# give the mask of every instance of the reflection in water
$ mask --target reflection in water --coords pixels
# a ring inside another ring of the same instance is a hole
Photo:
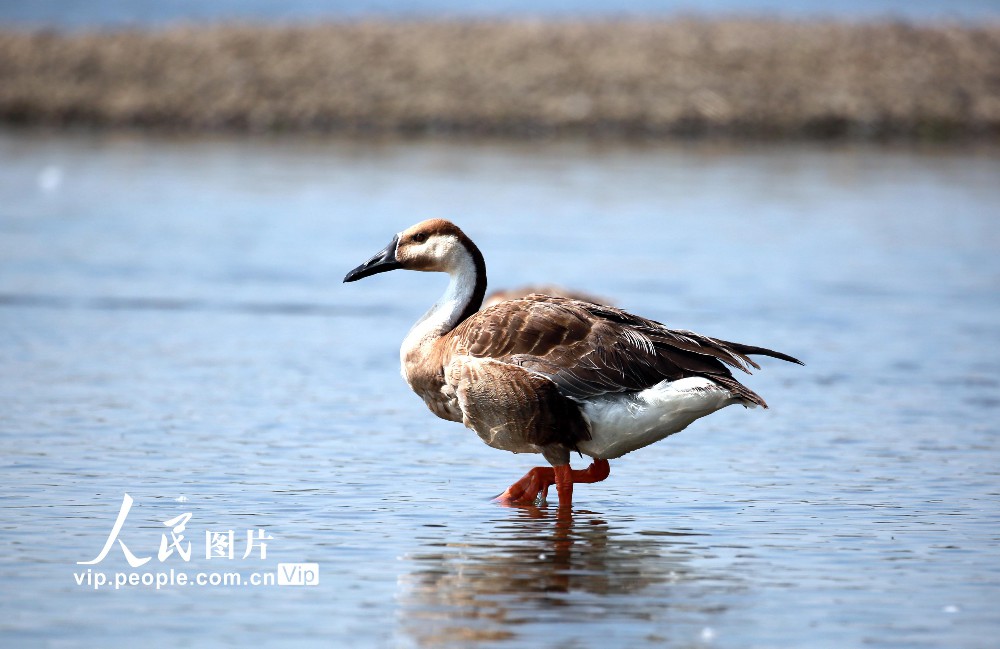
[[[631,622],[643,622],[648,636],[649,625],[659,623],[666,635],[675,617],[694,617],[693,624],[702,625],[712,616],[724,614],[729,606],[719,604],[722,594],[739,590],[739,583],[730,576],[696,571],[692,566],[697,534],[683,531],[652,532],[637,534],[620,532],[598,513],[524,506],[504,510],[509,516],[494,522],[494,527],[469,539],[449,539],[444,528],[439,536],[426,540],[424,548],[405,557],[413,567],[400,578],[400,627],[419,646],[462,645],[544,635],[546,624],[578,623],[585,638],[588,626],[611,622],[619,632]],[[698,602],[712,602],[711,606],[699,606]]]

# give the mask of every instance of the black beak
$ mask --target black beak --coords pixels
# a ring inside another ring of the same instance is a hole
[[[403,267],[400,263],[396,261],[395,255],[398,239],[397,234],[386,247],[377,253],[367,261],[350,271],[343,280],[345,283],[355,281],[372,275],[397,269]]]

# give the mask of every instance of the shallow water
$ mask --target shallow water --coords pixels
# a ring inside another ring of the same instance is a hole
[[[1000,155],[995,151],[697,145],[650,148],[575,144],[363,143],[332,140],[185,140],[0,134],[0,539],[0,636],[5,646],[115,646],[142,636],[147,646],[450,646],[985,647],[1000,631],[1000,390]],[[397,346],[410,325],[443,290],[443,277],[397,272],[343,286],[341,278],[400,229],[429,215],[454,218],[485,251],[494,288],[544,281],[587,290],[670,325],[786,351],[807,361],[806,368],[769,360],[747,383],[769,401],[771,410],[726,409],[655,446],[616,461],[606,483],[577,487],[575,509],[500,507],[488,501],[537,460],[488,449],[466,428],[432,417],[398,377]],[[92,586],[95,573],[271,573],[291,562],[319,564],[317,586]],[[118,537],[146,565],[132,570],[118,545],[90,567],[108,538],[126,492],[135,500]],[[206,532],[234,532],[235,557],[206,557]],[[247,530],[268,535],[265,559],[256,544],[244,560]],[[190,512],[185,529],[164,522]]]
[[[322,0],[212,0],[171,0],[167,2],[137,2],[129,0],[47,0],[43,2],[28,0],[5,0],[0,6],[0,21],[16,25],[83,28],[162,25],[183,22],[215,22],[231,20],[262,22],[302,22],[320,20],[354,20],[368,18],[475,18],[533,17],[556,18],[639,18],[683,16],[727,17],[731,16],[778,17],[793,19],[883,20],[888,19],[975,22],[1000,19],[1000,11],[995,0],[926,0],[844,0],[834,3],[811,0],[630,0],[626,2],[607,0],[495,0],[489,2],[469,2],[457,0],[354,0],[348,3],[333,3]]]

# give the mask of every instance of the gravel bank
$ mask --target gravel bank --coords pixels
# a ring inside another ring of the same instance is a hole
[[[8,123],[201,130],[488,134],[519,137],[562,133],[607,136],[729,135],[753,137],[826,137],[939,139],[1000,136],[1000,24],[982,28],[869,24],[678,20],[658,22],[508,22],[352,23],[299,27],[221,26],[177,27],[164,30],[74,34],[0,30],[0,121]]]

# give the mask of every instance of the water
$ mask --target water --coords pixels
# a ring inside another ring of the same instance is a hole
[[[489,2],[471,2],[456,0],[355,0],[349,3],[332,3],[319,0],[212,0],[175,0],[156,2],[129,0],[47,0],[43,2],[28,0],[5,0],[0,6],[0,24],[79,28],[163,25],[178,22],[214,22],[228,20],[298,22],[368,18],[491,18],[521,16],[553,18],[666,17],[682,15],[717,16],[756,16],[813,19],[833,18],[842,20],[897,19],[920,21],[948,20],[973,23],[1000,20],[1000,6],[996,0],[923,0],[919,2],[904,0],[850,0],[834,3],[817,0],[634,0],[625,3],[603,0],[572,1],[568,0],[496,0]]]
[[[985,647],[1000,630],[1000,403],[997,368],[1000,363],[1000,154],[996,151],[700,144],[663,147],[268,139],[197,139],[0,134],[0,539],[0,637],[4,646],[116,646],[142,636],[145,646],[570,647]],[[344,286],[340,278],[402,228],[430,215],[454,218],[485,251],[493,287],[548,281],[589,291],[671,325],[786,351],[805,360],[806,368],[769,360],[747,383],[771,403],[770,411],[728,408],[661,443],[615,462],[607,482],[579,487],[571,516],[553,508],[503,508],[488,501],[537,460],[492,450],[461,426],[434,418],[398,377],[397,348],[410,324],[443,290],[443,277],[399,271]],[[93,586],[94,573],[274,574],[279,563],[318,563],[319,586]],[[93,566],[112,529],[126,492],[135,500],[118,538],[147,564],[133,571],[118,545]],[[206,534],[233,530],[235,555],[206,559]],[[256,540],[246,559],[247,530],[267,535],[265,559]],[[163,523],[189,513],[184,530]]]

